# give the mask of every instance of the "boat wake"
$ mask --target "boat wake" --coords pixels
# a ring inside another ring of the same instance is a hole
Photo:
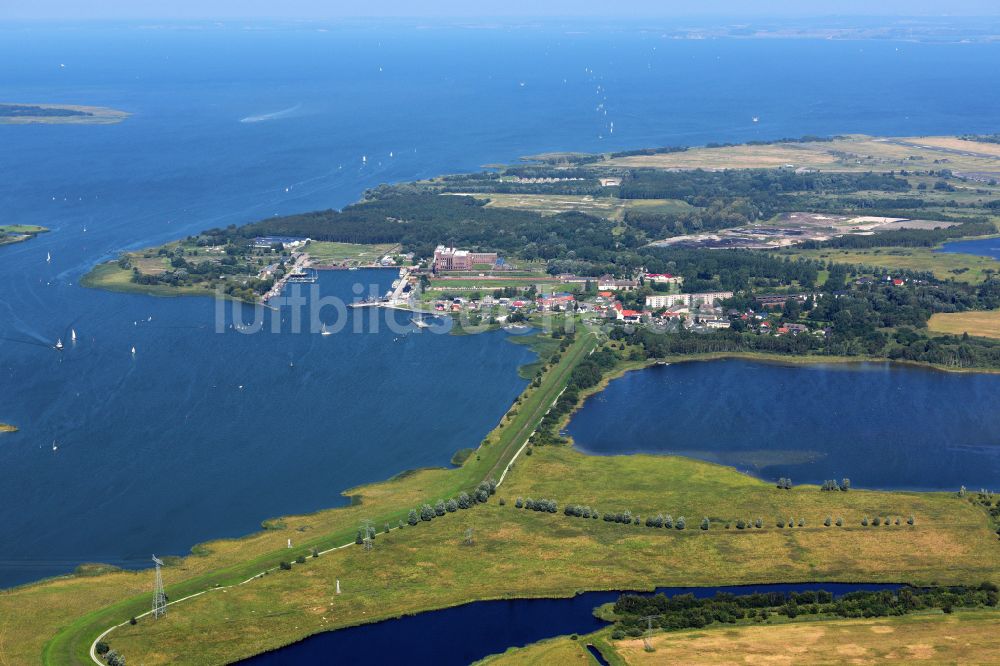
[[[245,123],[256,123],[282,119],[287,118],[293,115],[302,108],[300,103],[296,105],[285,109],[270,113],[248,116],[243,118],[238,122]]]

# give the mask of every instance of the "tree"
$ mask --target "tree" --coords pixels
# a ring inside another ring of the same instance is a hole
[[[755,522],[755,527],[760,530],[763,526],[763,522],[762,518],[758,517]]]
[[[832,520],[830,516],[827,516],[824,521],[824,526],[828,527],[831,526]]]
[[[126,666],[126,661],[124,657],[119,653],[115,650],[111,650],[107,653],[105,658],[108,666]]]
[[[841,527],[843,526],[843,519],[840,517],[838,517],[835,522],[836,526]]]
[[[869,520],[868,517],[864,517],[861,523],[863,527],[864,525],[866,528],[869,524]]]
[[[312,557],[317,559],[320,555],[319,551],[317,548],[313,548],[312,551]]]
[[[843,478],[840,486],[840,490],[845,492],[850,490],[851,483],[849,478]]]
[[[669,514],[667,514],[664,519],[663,523],[663,527],[667,529],[672,529],[674,525],[673,517]]]
[[[709,519],[706,517],[702,519],[701,525],[701,529],[706,531],[709,529],[710,523]]]
[[[282,570],[291,570],[292,567],[290,562],[285,561],[281,561],[279,564],[279,568]]]
[[[456,512],[458,508],[457,502],[453,499],[449,499],[445,504],[445,508],[447,512]]]
[[[436,516],[444,516],[446,512],[446,506],[444,500],[438,500],[434,507],[434,511]]]
[[[469,496],[466,492],[461,492],[458,496],[457,502],[460,509],[467,509],[471,506],[471,501]]]
[[[420,514],[420,518],[422,521],[429,522],[434,518],[435,514],[434,510],[429,504],[425,504],[421,506]]]
[[[521,497],[517,497],[515,501],[515,507],[521,509],[519,508],[523,508],[524,505],[523,500]]]
[[[410,526],[415,526],[419,521],[417,511],[411,508],[408,515],[407,521]]]
[[[913,515],[910,515],[907,520],[907,524],[912,526],[915,524],[915,520]]]
[[[304,555],[300,555],[296,558],[296,562],[299,564],[305,564],[306,562],[306,558]]]
[[[357,532],[355,542],[356,545],[360,545],[363,543],[364,537],[362,533],[362,530],[359,529]]]
[[[686,523],[684,516],[679,516],[675,524],[676,529],[681,530],[685,529]]]
[[[100,657],[108,653],[110,649],[110,647],[106,642],[102,641],[98,641],[95,646],[95,651]]]

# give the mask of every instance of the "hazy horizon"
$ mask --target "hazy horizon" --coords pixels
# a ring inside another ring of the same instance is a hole
[[[640,19],[707,18],[736,20],[785,18],[900,17],[950,18],[984,16],[1000,16],[1000,6],[992,0],[960,0],[947,5],[947,11],[942,11],[941,3],[929,0],[887,0],[874,4],[866,0],[821,0],[807,4],[785,0],[758,0],[749,9],[745,0],[708,0],[680,5],[649,0],[633,0],[626,13],[594,0],[553,0],[544,4],[525,0],[510,0],[506,3],[483,8],[458,0],[428,0],[415,12],[412,3],[396,0],[374,0],[363,5],[352,3],[327,3],[320,0],[289,0],[280,4],[269,0],[175,0],[166,7],[161,3],[121,0],[104,0],[85,4],[69,0],[7,0],[0,9],[0,20],[25,19],[75,20],[80,19],[288,19],[385,18],[459,19],[576,18]]]

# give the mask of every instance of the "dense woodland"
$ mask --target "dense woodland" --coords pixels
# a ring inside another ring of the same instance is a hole
[[[630,594],[622,595],[613,606],[616,620],[613,638],[641,637],[650,627],[667,630],[678,630],[741,622],[763,622],[773,615],[791,619],[807,615],[853,618],[900,616],[914,612],[939,609],[948,614],[959,608],[997,607],[998,601],[997,585],[987,582],[975,587],[935,587],[923,588],[903,587],[897,590],[855,591],[838,597],[827,591],[773,592],[738,595],[722,592],[707,598],[697,598],[692,594],[682,594],[671,597],[661,594],[647,596]]]

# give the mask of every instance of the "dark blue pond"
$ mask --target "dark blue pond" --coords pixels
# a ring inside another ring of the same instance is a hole
[[[1000,261],[1000,238],[988,238],[984,239],[961,241],[946,243],[936,251],[948,253],[954,253],[969,254],[990,257]]]
[[[629,373],[613,382],[602,392],[588,399],[567,427],[581,451],[605,455],[641,452],[680,455],[728,465],[769,480],[785,476],[797,483],[821,483],[826,479],[850,478],[854,486],[885,489],[954,490],[960,487],[995,487],[1000,472],[1000,375],[950,373],[880,363],[797,365],[727,360],[701,363],[682,363]]]
[[[567,599],[531,599],[484,601],[316,635],[282,649],[239,662],[248,666],[266,666],[292,664],[328,664],[361,663],[374,658],[379,664],[396,664],[448,666],[466,665],[490,655],[559,635],[591,633],[607,625],[593,616],[593,608],[617,599],[621,591],[584,593]],[[889,584],[806,583],[692,588],[668,587],[657,589],[654,593],[678,594],[691,593],[700,598],[709,597],[721,591],[736,594],[825,590],[837,596],[860,590],[898,589],[899,585]]]

